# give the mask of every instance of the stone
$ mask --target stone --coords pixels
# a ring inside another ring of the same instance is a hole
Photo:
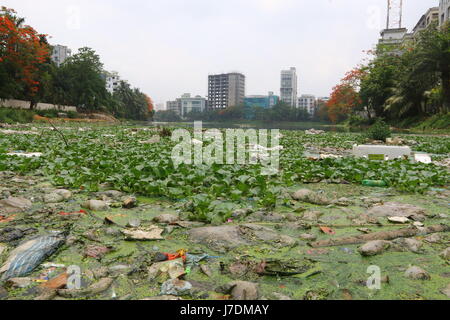
[[[304,233],[306,234],[301,234],[300,237],[301,240],[310,241],[315,241],[317,238],[317,236],[310,234]]]
[[[7,280],[6,285],[6,286],[14,288],[25,288],[31,286],[32,282],[32,279],[27,277],[22,277],[24,278],[11,278]]]
[[[424,241],[428,242],[429,243],[440,243],[442,240],[442,238],[440,234],[434,233],[436,234],[433,234],[425,238]]]
[[[32,205],[31,201],[27,199],[19,197],[10,197],[7,199],[0,200],[0,212],[11,213],[22,212],[31,209]]]
[[[400,217],[413,218],[413,220],[423,218],[427,215],[426,211],[422,208],[413,205],[401,203],[392,202],[388,202],[381,205],[375,206],[369,209],[367,213],[369,216],[376,217]]]
[[[309,211],[304,213],[302,219],[304,220],[311,221],[315,221],[319,219],[323,214],[322,212],[318,211]]]
[[[441,293],[445,295],[449,298],[450,298],[450,284],[448,284],[447,287],[441,290]]]
[[[161,240],[165,239],[160,235],[162,234],[164,230],[158,227],[154,226],[145,229],[123,230],[122,231],[122,232],[126,237],[129,240]]]
[[[408,239],[402,239],[405,241],[403,241],[405,245],[408,249],[409,250],[415,253],[419,253],[423,245],[422,242],[419,241],[414,239],[406,238]]]
[[[161,295],[163,296],[158,296],[147,298],[142,299],[142,300],[153,301],[170,301],[183,300],[182,298],[171,295]]]
[[[110,199],[119,200],[123,195],[123,193],[119,191],[113,190],[107,190],[109,191],[97,192],[95,195],[100,198],[105,199]]]
[[[291,196],[295,200],[301,201],[306,200],[308,199],[310,195],[314,194],[315,193],[311,190],[307,189],[301,189],[297,191]]]
[[[238,209],[234,211],[233,210],[232,217],[234,218],[238,218],[247,216],[252,210],[250,209]]]
[[[179,219],[179,217],[175,215],[171,214],[162,214],[157,216],[152,220],[158,223],[165,224],[169,224],[177,222]]]
[[[188,233],[192,241],[205,244],[217,249],[222,248],[229,249],[241,246],[250,244],[243,236],[239,226],[220,226],[216,227],[207,227],[195,228],[188,231]]]
[[[235,281],[229,284],[228,285],[228,286],[231,290],[231,295],[234,300],[257,300],[259,296],[258,289],[259,285],[251,282],[243,281]]]
[[[176,279],[186,274],[183,261],[182,259],[177,259],[169,261],[158,262],[151,265],[148,269],[148,274],[150,279],[156,279],[159,275],[163,274],[167,274],[170,279]]]
[[[450,260],[450,247],[447,248],[443,251],[441,252],[439,256],[445,260]]]
[[[141,220],[137,218],[131,218],[128,222],[127,227],[136,228],[138,228],[141,224]]]
[[[358,251],[361,255],[366,256],[372,256],[380,254],[390,247],[391,243],[389,241],[379,240],[374,240],[376,241],[371,241],[366,243],[359,248]]]
[[[407,278],[415,280],[430,280],[431,278],[427,271],[426,271],[419,267],[415,266],[412,266],[406,270],[405,275]]]
[[[410,219],[406,217],[388,217],[388,221],[394,223],[402,224],[406,224],[406,223],[410,222]]]
[[[89,200],[84,203],[83,203],[82,207],[95,211],[105,211],[109,209],[109,207],[107,203],[103,201],[99,200]]]
[[[167,295],[180,296],[187,295],[189,294],[191,289],[192,289],[192,284],[186,281],[177,279],[172,279],[167,281],[162,284],[161,289],[160,295]]]
[[[113,277],[124,274],[128,274],[131,271],[132,267],[133,266],[127,265],[115,265],[108,268],[108,275],[110,275]]]
[[[43,201],[46,203],[59,203],[63,201],[64,201],[64,197],[61,195],[57,193],[53,192],[54,193],[51,193],[44,195]]]
[[[102,258],[106,253],[110,252],[110,249],[106,247],[102,246],[92,245],[88,245],[85,250],[84,254],[86,257],[97,258]]]
[[[133,208],[137,206],[137,199],[134,197],[127,197],[127,198],[123,200],[123,205],[122,203],[123,208],[129,209]]]

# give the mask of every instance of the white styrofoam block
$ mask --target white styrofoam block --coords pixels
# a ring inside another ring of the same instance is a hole
[[[411,148],[407,146],[397,146],[375,145],[355,145],[353,148],[353,156],[360,157],[369,158],[369,155],[384,155],[385,160],[392,160],[397,158],[401,158],[405,156],[411,156],[412,152]]]

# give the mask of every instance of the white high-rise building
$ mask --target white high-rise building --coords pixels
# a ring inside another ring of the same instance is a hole
[[[104,75],[106,83],[106,87],[107,91],[111,94],[113,94],[116,89],[120,86],[120,82],[121,80],[119,75],[117,72],[113,71],[114,72],[105,72]]]
[[[450,0],[440,0],[439,11],[439,24],[442,26],[445,22],[450,20]]]
[[[301,95],[298,100],[298,108],[302,108],[307,110],[309,114],[313,115],[315,113],[317,105],[317,101],[315,96],[313,95],[303,94],[305,95]]]
[[[58,45],[52,46],[52,53],[51,58],[54,63],[59,67],[62,63],[63,64],[65,60],[71,56],[72,52],[67,46]]]
[[[290,70],[285,70],[281,71],[281,79],[280,100],[293,107],[297,107],[297,75],[295,67],[291,67]]]

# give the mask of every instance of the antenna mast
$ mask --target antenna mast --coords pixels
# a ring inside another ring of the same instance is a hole
[[[403,2],[403,0],[387,0],[388,11],[387,14],[387,22],[386,29],[402,28],[402,25]]]

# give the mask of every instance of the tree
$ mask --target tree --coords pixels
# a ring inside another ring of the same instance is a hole
[[[148,120],[150,116],[150,112],[149,111],[150,107],[153,108],[153,104],[150,98],[144,94],[138,89],[134,88],[134,90],[126,81],[121,81],[119,86],[114,92],[113,97],[117,103],[117,108],[112,112],[117,116],[124,118],[135,120]]]
[[[78,53],[67,59],[60,68],[55,82],[57,87],[56,90],[61,94],[59,104],[75,105],[79,110],[88,112],[95,111],[105,111],[104,107],[110,102],[109,95],[106,89],[106,84],[105,80],[102,76],[103,68],[100,58],[93,49],[85,47],[78,50]]]
[[[362,106],[362,101],[358,92],[361,80],[365,76],[365,71],[361,68],[356,68],[349,72],[348,72],[338,85],[334,87],[327,105],[327,110],[330,120],[335,123],[345,120],[352,112],[361,108]]]
[[[155,121],[166,122],[179,122],[183,120],[181,118],[175,111],[171,110],[165,110],[163,111],[158,111],[156,112],[154,117]]]
[[[46,35],[37,33],[32,27],[24,25],[24,19],[17,17],[15,10],[2,7],[0,11],[0,83],[2,88],[0,92],[2,98],[9,98],[22,96],[26,97],[32,101],[30,108],[33,108],[33,99],[41,89],[41,85],[42,65],[50,60],[50,49],[46,39]]]

